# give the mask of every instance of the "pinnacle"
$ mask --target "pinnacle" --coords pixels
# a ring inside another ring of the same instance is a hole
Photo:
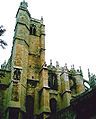
[[[26,0],[23,0],[20,5],[22,7],[26,9],[28,7],[28,3],[26,2],[24,1]]]

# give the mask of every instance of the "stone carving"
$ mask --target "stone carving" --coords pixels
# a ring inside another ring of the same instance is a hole
[[[19,101],[19,87],[18,83],[14,83],[12,89],[12,98],[10,98],[14,101]]]
[[[55,73],[49,73],[48,84],[51,89],[56,90],[58,89],[57,76]]]

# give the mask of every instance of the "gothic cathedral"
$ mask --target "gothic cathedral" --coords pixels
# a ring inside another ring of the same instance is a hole
[[[70,106],[70,101],[75,97],[81,94],[85,91],[85,88],[83,84],[83,76],[81,68],[78,69],[80,70],[75,70],[73,65],[70,70],[67,68],[67,64],[66,63],[64,67],[60,67],[58,62],[56,62],[56,66],[52,66],[52,60],[50,60],[50,64],[48,65],[46,64],[45,57],[45,26],[43,23],[43,19],[41,16],[41,20],[36,19],[31,17],[31,15],[28,10],[27,7],[28,7],[27,3],[25,1],[21,2],[18,10],[16,16],[16,23],[14,32],[13,45],[10,58],[9,59],[7,64],[2,66],[0,70],[0,119],[45,119],[49,116],[69,106]]]

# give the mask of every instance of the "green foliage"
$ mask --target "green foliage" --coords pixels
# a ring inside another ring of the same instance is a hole
[[[4,40],[0,39],[0,45],[4,50],[5,46],[7,46],[7,44]],[[0,26],[0,36],[2,36],[6,30],[2,27],[4,26]]]

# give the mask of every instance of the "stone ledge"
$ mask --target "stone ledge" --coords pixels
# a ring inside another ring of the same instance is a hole
[[[58,92],[59,91],[54,90],[50,90],[51,95],[52,94],[56,94],[57,96]]]
[[[71,90],[65,90],[62,94],[61,92],[61,96],[62,96],[66,93],[71,93]]]

